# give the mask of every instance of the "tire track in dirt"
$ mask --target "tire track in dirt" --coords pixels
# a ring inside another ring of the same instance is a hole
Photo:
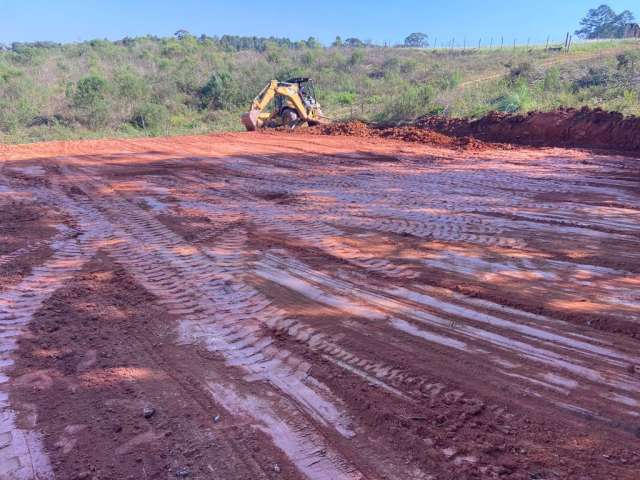
[[[505,309],[488,301],[481,305],[492,313],[483,313],[478,308],[478,302],[464,302],[464,297],[442,290],[419,287],[364,291],[354,283],[329,277],[289,258],[268,255],[257,266],[256,273],[263,278],[273,281],[322,303],[371,319],[386,321],[394,328],[444,347],[456,349],[485,357],[481,362],[485,364],[494,363],[498,373],[529,382],[533,392],[542,388],[536,395],[547,399],[560,392],[552,402],[566,406],[568,393],[577,402],[592,402],[592,417],[599,418],[608,424],[636,434],[638,430],[637,412],[632,408],[640,406],[640,383],[627,368],[640,362],[640,356],[634,355],[632,346],[626,345],[627,353],[602,343],[557,333],[560,329],[570,331],[567,324],[516,310],[509,310],[510,320],[498,315]],[[608,410],[614,417],[609,419],[596,413]],[[586,367],[594,360],[598,361],[599,368]],[[449,301],[438,298],[444,294]],[[351,292],[348,298],[341,292]],[[370,367],[377,373],[373,362]]]
[[[0,294],[0,440],[0,478],[13,479],[41,479],[52,478],[51,468],[38,435],[30,430],[18,427],[16,423],[16,414],[9,402],[9,390],[11,383],[8,375],[14,362],[12,357],[21,336],[25,334],[32,317],[45,301],[80,269],[94,252],[92,245],[94,238],[89,234],[85,234],[75,239],[57,240],[53,242],[55,252],[52,258],[43,265],[34,268],[30,276],[26,278],[17,286]]]
[[[312,345],[317,342],[321,344],[319,351],[325,350],[324,357],[334,362],[342,368],[347,369],[368,381],[379,381],[382,387],[401,396],[404,396],[397,387],[391,386],[381,381],[379,377],[374,378],[371,374],[367,373],[367,369],[378,367],[379,371],[392,370],[384,365],[377,365],[360,358],[345,350],[338,347],[330,342],[318,340],[318,336],[314,333],[313,329],[306,328],[298,322],[285,318],[271,319],[270,326],[279,331],[285,332],[295,339],[302,341],[309,340]],[[432,388],[436,395],[442,395],[446,398],[463,398],[462,403],[470,403],[476,405],[484,405],[476,399],[464,399],[463,393],[458,391],[446,392],[446,386],[438,385],[403,374],[394,370],[391,375],[398,377],[398,383],[401,387],[403,383],[414,384],[418,379],[418,389],[413,391],[423,395],[427,392],[420,392],[419,388],[423,385],[427,385],[426,389],[428,393]],[[264,218],[270,221],[256,222],[264,228],[272,228],[272,219],[277,219],[278,215],[271,212],[267,214],[253,205],[249,208],[257,218]],[[521,375],[520,378],[530,382],[533,387],[542,387],[549,390],[564,390],[550,381],[537,381]],[[556,383],[560,382],[571,383],[572,381],[560,375],[549,375]],[[187,206],[207,211],[206,204],[198,205],[191,203]],[[456,342],[455,340],[439,337],[449,345]],[[424,335],[428,335],[427,339],[433,339],[437,334],[420,332]],[[211,208],[209,214],[215,218],[216,208]],[[288,227],[286,234],[293,235],[294,228]],[[493,407],[501,416],[502,412],[498,406]],[[216,212],[221,216],[225,216],[228,211]],[[317,237],[318,228],[309,228],[309,233],[313,229]],[[352,286],[343,286],[340,290],[349,290]],[[446,325],[453,322],[452,320],[441,320]],[[241,242],[235,242],[235,248],[239,247]],[[508,372],[504,375],[518,376]],[[409,378],[405,383],[405,376]],[[413,334],[418,330],[414,328]],[[233,206],[229,210],[234,211]],[[334,361],[333,356],[338,357]],[[363,365],[368,368],[363,369]]]
[[[233,322],[234,327],[259,314],[261,318],[260,323],[279,334],[285,333],[293,339],[316,345],[323,356],[340,368],[361,378],[368,383],[374,381],[404,401],[415,402],[415,398],[421,399],[428,395],[430,405],[460,403],[461,407],[453,415],[466,415],[469,420],[474,416],[466,414],[470,410],[479,412],[485,409],[484,403],[476,398],[467,397],[458,390],[447,389],[445,385],[433,381],[429,383],[383,363],[377,362],[378,372],[387,371],[390,379],[403,390],[411,392],[414,399],[388,384],[376,379],[366,371],[373,366],[320,334],[313,334],[313,328],[305,328],[299,321],[287,317],[284,312],[274,307],[268,299],[245,283],[236,281],[231,275],[239,275],[246,268],[238,253],[229,253],[235,249],[241,250],[246,241],[245,232],[232,229],[216,240],[214,248],[202,250],[212,258],[199,258],[196,263],[201,267],[209,263],[221,268],[228,290],[219,292],[218,297],[234,294],[239,302],[235,309],[244,318]],[[237,393],[231,389],[210,383],[217,399],[233,399],[232,403],[224,404],[229,410],[241,411],[249,416],[251,410],[260,410],[258,398],[252,397],[248,398],[249,404],[242,404]],[[260,357],[263,350],[262,340],[246,339],[252,335],[239,329],[240,333],[232,332],[233,336],[238,335],[242,347],[248,346],[250,358]],[[455,468],[478,459],[450,453],[450,448],[442,447],[440,461],[451,461],[450,468]],[[310,364],[303,362],[304,369],[300,368],[299,361],[280,348],[277,356],[267,352],[270,357],[283,359],[305,377],[309,375]],[[173,313],[185,316],[194,323],[201,321],[193,317],[193,309],[203,305],[199,301],[190,305],[186,296],[179,299],[187,308],[169,310]],[[510,415],[497,405],[491,405],[487,408],[490,417],[494,416],[502,424]],[[270,428],[290,437],[290,433],[282,430],[274,416],[269,414],[261,418]],[[150,219],[145,220],[140,217],[136,223],[153,232],[159,229]],[[131,254],[117,249],[112,253],[124,265]],[[164,300],[171,297],[171,286],[161,292],[149,285],[148,289],[155,292]],[[220,333],[209,330],[201,336],[211,345],[216,343],[210,339]],[[156,245],[166,240],[146,236],[145,243]],[[308,454],[304,453],[290,457],[296,464],[300,464]],[[140,238],[143,232],[130,230],[128,237]],[[322,472],[302,470],[312,478],[318,477]],[[291,451],[292,446],[275,441],[285,451]],[[242,361],[231,360],[228,365],[243,366]],[[171,245],[178,245],[181,240],[172,235]],[[140,264],[149,265],[152,261],[140,258]],[[287,387],[284,391],[290,396],[298,396]],[[301,421],[298,427],[301,431],[307,430]],[[496,428],[507,430],[506,426],[496,424]],[[121,215],[126,207],[121,206],[118,210]],[[129,266],[129,271],[135,271],[136,266]],[[173,301],[161,300],[168,301],[167,306],[173,306]],[[216,351],[225,348],[215,345]],[[416,478],[413,471],[408,478]],[[399,471],[396,464],[394,472]],[[139,245],[134,251],[140,251]],[[162,280],[167,278],[159,274]],[[204,315],[211,315],[205,310]]]
[[[226,407],[254,417],[258,424],[287,455],[292,462],[309,478],[328,479],[355,479],[363,476],[324,439],[322,432],[314,431],[309,418],[325,428],[331,427],[347,439],[354,435],[348,426],[350,421],[334,405],[328,390],[310,388],[305,380],[310,366],[287,352],[269,348],[273,340],[261,330],[259,322],[245,317],[237,305],[258,308],[262,305],[250,305],[241,285],[233,285],[232,276],[225,272],[216,272],[210,268],[206,257],[142,211],[125,201],[113,197],[105,201],[105,185],[95,185],[92,179],[75,170],[67,171],[69,177],[83,177],[83,189],[89,193],[89,204],[94,206],[112,222],[115,234],[109,238],[111,254],[149,291],[158,296],[171,313],[186,318],[180,330],[185,341],[201,341],[210,349],[225,356],[227,365],[247,370],[245,381],[267,381],[297,403],[284,411],[279,403],[287,402],[282,397],[277,404],[265,397],[248,397],[235,391],[232,387],[210,384],[214,396],[218,401],[234,399],[231,403],[220,402]],[[101,191],[102,197],[91,198],[95,191]],[[150,246],[156,251],[146,252],[146,246]]]
[[[362,253],[340,240],[346,234],[330,224],[342,224],[374,232],[379,231],[400,235],[412,235],[422,238],[467,242],[481,246],[492,245],[510,248],[522,247],[523,241],[513,235],[523,235],[513,227],[525,228],[532,239],[544,237],[546,242],[550,233],[561,231],[581,239],[585,248],[597,249],[602,238],[614,238],[611,233],[594,230],[592,225],[569,227],[565,221],[562,227],[552,222],[547,223],[533,222],[525,217],[513,220],[513,214],[507,214],[507,207],[486,209],[484,214],[494,215],[494,226],[488,228],[481,223],[472,228],[468,218],[449,216],[432,216],[430,221],[415,222],[395,220],[392,215],[399,215],[401,202],[395,199],[399,206],[395,210],[374,211],[379,217],[363,218],[354,214],[351,210],[340,210],[333,207],[301,209],[294,204],[283,206],[275,205],[246,196],[242,199],[246,206],[245,213],[263,228],[277,231],[321,247],[334,257],[341,258],[353,264],[397,278],[411,278],[416,276],[415,267],[410,263],[390,264],[388,259],[377,257],[372,258],[370,253]],[[379,196],[374,194],[347,196],[341,193],[334,197],[342,204],[370,205],[394,200],[391,195]],[[416,188],[402,188],[401,193],[410,190],[413,209],[423,200],[423,205],[433,203],[436,197],[421,197]],[[632,255],[631,246],[638,243],[628,233],[620,238],[621,254]],[[556,269],[552,262],[534,258],[535,269],[543,275]],[[233,199],[230,195],[219,201],[236,202],[241,190],[256,190],[257,186],[245,187],[246,180],[237,185],[229,184],[236,191]],[[624,284],[623,278],[629,273],[619,272],[622,281],[617,285],[617,291],[627,299],[633,298],[632,292]],[[218,204],[188,204],[211,214],[219,208]],[[588,263],[582,268],[578,263],[574,269],[583,276],[594,269]],[[487,199],[495,196],[496,190],[487,191],[477,190],[476,194],[485,194]],[[455,204],[440,207],[451,208],[459,214],[465,213]],[[466,181],[463,176],[462,183],[451,186],[452,191],[458,191]],[[567,279],[571,282],[566,290],[574,289],[578,279]],[[433,180],[429,180],[428,188],[440,188]],[[438,266],[450,260],[445,256]],[[525,209],[522,202],[517,202],[518,208]],[[470,228],[476,232],[460,234]],[[506,232],[504,237],[495,235],[501,231]],[[380,215],[386,215],[389,220],[381,220]],[[496,216],[501,210],[505,211],[504,216]],[[482,213],[483,208],[478,206],[474,209]],[[561,215],[563,210],[556,208],[557,215]],[[367,187],[373,192],[378,188]],[[513,181],[511,186],[517,186],[517,182]],[[388,184],[395,183],[390,178]],[[468,207],[467,212],[474,211]],[[623,313],[628,316],[630,311]],[[286,190],[286,186],[280,188]]]

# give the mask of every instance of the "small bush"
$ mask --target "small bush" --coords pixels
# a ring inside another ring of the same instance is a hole
[[[165,132],[169,123],[169,113],[166,106],[152,103],[146,103],[137,109],[133,117],[132,122],[135,126],[152,134],[160,134]]]
[[[640,52],[635,51],[633,52],[627,52],[617,55],[616,59],[617,61],[617,69],[623,71],[630,71],[635,74],[636,69],[640,69]]]
[[[461,80],[461,74],[457,70],[452,72],[445,72],[439,75],[436,81],[438,87],[443,90],[448,90],[456,88],[460,84]]]
[[[348,62],[351,67],[358,65],[364,61],[365,56],[363,51],[359,49],[357,49],[352,52]]]
[[[22,72],[3,63],[0,63],[0,88],[4,84],[15,78],[22,76]]]
[[[553,67],[545,72],[545,76],[543,82],[543,90],[546,92],[552,92],[557,91],[561,88],[560,71],[557,67]]]
[[[79,80],[72,91],[72,102],[74,107],[78,113],[81,121],[91,128],[97,128],[105,125],[108,118],[108,106],[106,97],[108,88],[108,84],[106,80],[101,77],[94,75],[90,75]]]
[[[407,87],[398,97],[392,97],[385,105],[382,113],[378,116],[378,120],[385,121],[392,121],[411,120],[430,111],[434,108],[433,102],[436,92],[432,86],[427,84],[416,87]]]
[[[521,80],[530,81],[533,75],[533,66],[528,62],[523,62],[513,66],[508,64],[509,72],[508,76],[511,82],[511,83],[515,84]]]
[[[31,65],[39,63],[43,57],[43,53],[41,49],[33,47],[26,45],[18,44],[14,44],[13,49],[14,54],[13,57],[15,62],[19,64],[26,65]]]
[[[611,75],[608,68],[604,67],[600,67],[598,68],[589,68],[588,72],[584,75],[573,82],[573,91],[575,92],[587,88],[607,85],[611,77]]]
[[[301,63],[306,66],[308,66],[313,65],[316,61],[316,54],[314,50],[308,50],[302,54],[300,58]]]
[[[348,106],[354,104],[356,99],[356,94],[352,92],[341,92],[335,95],[335,100],[338,105],[344,106]]]
[[[511,90],[497,99],[494,104],[496,110],[501,112],[512,113],[531,110],[535,103],[532,97],[531,92],[528,86],[525,82],[521,81]]]

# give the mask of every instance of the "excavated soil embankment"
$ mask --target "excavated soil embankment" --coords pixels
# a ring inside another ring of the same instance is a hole
[[[414,125],[397,127],[379,127],[356,121],[328,125],[310,129],[312,133],[366,137],[379,137],[458,148],[473,149],[496,148],[495,143],[541,146],[593,148],[640,153],[640,118],[634,116],[626,117],[616,112],[608,112],[598,109],[561,109],[549,112],[532,112],[522,115],[517,115],[494,112],[478,120],[472,120],[431,116],[419,118]]]
[[[563,109],[547,112],[533,112],[523,115],[515,115],[494,112],[478,120],[470,121],[463,119],[449,119],[441,117],[424,117],[415,122],[419,127],[454,136],[469,136],[485,141],[543,146],[601,148],[640,153],[640,118],[633,116],[626,117],[616,112],[608,112],[598,109],[581,108],[583,109]]]

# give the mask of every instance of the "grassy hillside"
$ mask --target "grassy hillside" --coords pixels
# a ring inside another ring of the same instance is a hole
[[[316,79],[319,98],[328,116],[345,119],[354,116],[377,121],[403,121],[428,113],[458,116],[479,117],[491,110],[515,112],[584,105],[640,115],[640,44],[636,41],[607,41],[574,45],[569,53],[541,48],[467,49],[418,49],[371,47],[348,48],[342,47],[322,48],[313,42],[289,43],[278,41],[247,42],[247,46],[225,44],[216,39],[186,35],[179,39],[137,38],[116,42],[100,41],[63,45],[42,43],[16,45],[0,53],[0,143],[103,136],[128,136],[191,133],[242,128],[237,118],[268,79],[305,75]]]

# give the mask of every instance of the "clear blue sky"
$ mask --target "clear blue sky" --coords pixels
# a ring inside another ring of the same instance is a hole
[[[566,32],[575,30],[579,20],[589,8],[597,7],[603,0],[459,0],[438,1],[420,0],[369,1],[363,0],[288,1],[268,0],[163,0],[0,0],[0,42],[47,40],[69,42],[101,38],[113,39],[150,34],[167,37],[179,29],[185,29],[194,34],[220,35],[225,34],[268,36],[285,36],[296,40],[313,36],[328,44],[338,35],[391,43],[400,42],[409,32],[422,31],[439,40],[455,38],[461,42],[465,35],[469,43],[505,36],[505,43],[516,38],[523,44],[530,37],[532,42],[543,42],[548,35],[559,40]],[[640,0],[604,0],[617,11],[628,9],[640,18]]]

